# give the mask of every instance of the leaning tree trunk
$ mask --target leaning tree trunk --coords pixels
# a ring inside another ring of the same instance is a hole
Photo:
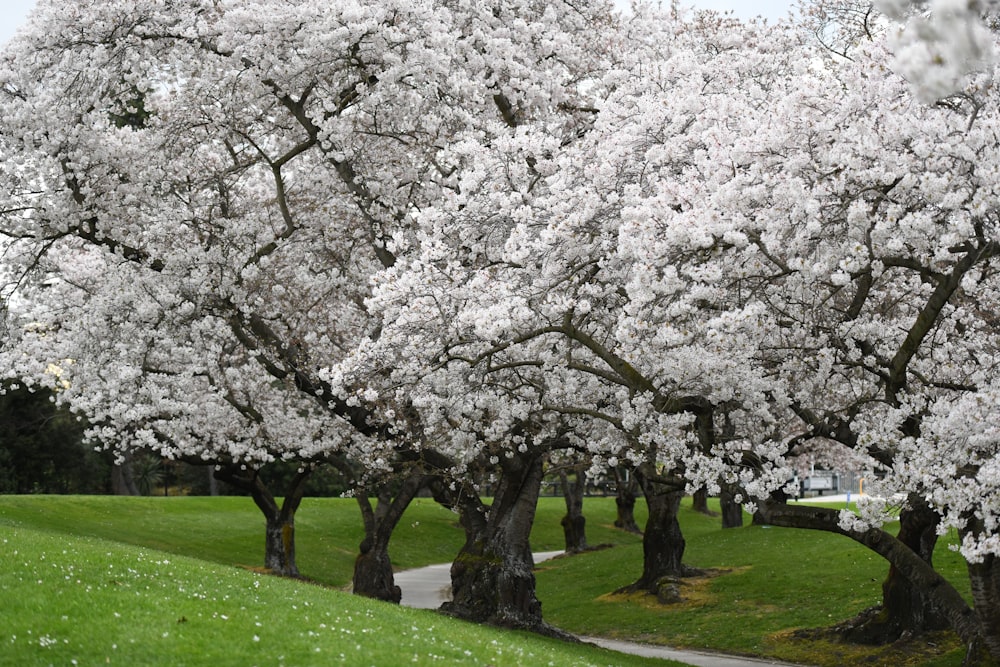
[[[541,604],[535,594],[534,565],[529,542],[529,538],[543,476],[543,459],[538,454],[501,459],[502,476],[493,502],[486,516],[486,524],[468,532],[472,541],[464,546],[453,563],[451,570],[453,600],[444,604],[441,608],[448,613],[473,622],[484,622],[503,627],[523,629],[549,634],[560,634],[542,621]]]
[[[643,574],[635,583],[620,589],[620,592],[646,591],[662,598],[664,586],[673,586],[678,578],[691,575],[694,571],[683,564],[682,560],[686,545],[678,519],[680,504],[684,494],[684,487],[653,480],[641,467],[634,472],[644,493],[648,509],[648,518],[643,536]]]
[[[233,466],[215,471],[218,478],[250,493],[255,503],[265,516],[265,549],[264,566],[273,573],[281,576],[296,577],[300,576],[295,559],[295,542],[294,517],[304,495],[306,483],[311,475],[311,469],[304,469],[296,475],[280,506],[270,490],[261,478],[258,470],[242,471]]]
[[[984,644],[992,653],[993,648],[986,644],[982,624],[976,612],[971,609],[951,583],[943,577],[925,560],[905,544],[883,530],[875,528],[865,529],[844,528],[840,523],[840,512],[834,509],[799,505],[794,506],[770,501],[761,504],[760,508],[768,524],[776,526],[820,530],[846,536],[879,554],[907,578],[916,589],[925,591],[932,605],[947,620],[949,625],[967,647],[966,665],[988,664],[983,649]],[[992,659],[1000,659],[1000,653],[994,653]]]
[[[642,532],[637,523],[634,516],[634,510],[638,488],[638,484],[634,475],[622,475],[620,469],[615,467],[614,472],[616,480],[616,496],[617,516],[614,523],[615,527],[637,534]]]
[[[586,464],[579,464],[572,467],[575,479],[573,483],[569,482],[569,477],[565,469],[559,469],[559,477],[567,511],[561,521],[564,532],[565,544],[565,550],[570,553],[578,553],[588,548],[585,529],[586,521],[582,511],[584,494],[586,485]]]
[[[769,497],[769,501],[775,503],[787,503],[789,499],[789,495],[781,489],[779,489],[772,492]],[[767,525],[767,522],[763,513],[758,510],[752,515],[752,525]]]
[[[882,586],[883,596],[881,605],[869,610],[844,625],[843,637],[850,642],[881,645],[894,642],[904,635],[918,635],[925,632],[944,629],[948,622],[934,607],[931,600],[921,588],[912,584],[895,565],[890,564],[888,575]],[[911,498],[911,507],[900,513],[900,528],[896,538],[932,567],[933,552],[936,545],[939,516],[918,498]]]
[[[401,599],[401,589],[395,585],[393,571],[388,551],[389,542],[394,530],[408,506],[425,483],[427,476],[421,469],[414,469],[403,480],[393,499],[388,485],[384,485],[378,496],[377,507],[373,510],[365,489],[359,489],[356,495],[362,514],[365,530],[365,537],[360,545],[360,552],[355,562],[353,581],[353,593],[398,604]]]

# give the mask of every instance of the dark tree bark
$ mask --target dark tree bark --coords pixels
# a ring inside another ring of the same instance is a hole
[[[458,512],[460,524],[465,534],[466,541],[460,551],[467,551],[473,549],[476,544],[485,538],[489,511],[489,507],[482,502],[478,495],[461,487],[453,489],[440,477],[432,477],[428,485],[436,502],[449,509]]]
[[[703,487],[695,491],[692,497],[692,509],[697,512],[710,516],[717,516],[718,514],[710,509],[708,505],[708,492],[706,488]]]
[[[789,499],[789,495],[779,488],[778,490],[773,491],[770,495],[770,501],[776,503],[787,503]],[[761,511],[758,511],[753,514],[752,521],[752,525],[768,525],[764,515]]]
[[[388,548],[392,533],[410,503],[427,481],[427,475],[417,467],[404,477],[394,497],[390,485],[383,485],[379,492],[374,510],[364,488],[358,489],[356,496],[362,514],[365,530],[365,537],[360,545],[359,554],[355,562],[353,581],[353,593],[399,604],[402,590],[395,583]]]
[[[854,621],[844,624],[843,638],[853,642],[880,645],[894,642],[905,635],[918,635],[924,632],[945,629],[948,620],[934,608],[932,601],[921,588],[912,584],[894,564],[890,563],[889,573],[882,586],[883,598],[881,605],[865,612]],[[900,514],[900,527],[897,539],[933,568],[932,558],[937,539],[938,515],[917,498],[911,498],[911,507]]]
[[[992,655],[1000,664],[1000,559],[992,555],[987,555],[978,563],[969,563],[967,567],[970,578],[971,590],[977,616],[982,632],[983,644],[978,656],[984,662],[987,655]],[[973,519],[969,533],[973,536],[979,535],[984,529],[982,519]]]
[[[642,533],[634,517],[634,509],[639,488],[634,474],[629,474],[616,467],[614,471],[616,482],[616,497],[617,517],[614,523],[615,527],[637,534]]]
[[[625,592],[646,591],[661,598],[664,586],[673,586],[678,578],[692,575],[697,571],[683,564],[683,556],[686,545],[678,520],[678,513],[684,493],[684,483],[672,483],[656,479],[652,466],[644,464],[635,470],[635,475],[644,494],[648,508],[648,518],[643,536],[643,551],[644,559],[642,576],[634,583],[619,590]]]
[[[265,547],[264,566],[274,574],[289,577],[300,577],[295,558],[295,542],[294,517],[304,495],[306,483],[311,474],[311,469],[306,468],[296,474],[279,507],[273,494],[261,478],[257,469],[240,470],[235,464],[216,470],[216,476],[220,479],[250,493],[255,503],[265,516]]]
[[[739,528],[743,526],[743,508],[736,500],[734,490],[731,486],[723,485],[720,491],[720,508],[722,516],[722,529]],[[715,442],[714,418],[710,411],[699,414],[696,418],[696,425],[698,430],[699,440],[704,452],[711,451],[711,447]],[[736,429],[731,420],[729,412],[722,412],[722,429],[723,437],[728,440],[736,437]]]
[[[976,612],[968,606],[956,589],[925,560],[900,540],[880,529],[844,529],[839,522],[839,512],[830,508],[824,508],[768,502],[761,505],[765,520],[772,525],[785,527],[821,530],[846,536],[868,548],[884,558],[917,589],[923,591],[934,607],[945,619],[967,647],[966,665],[985,664],[987,650],[994,660],[1000,658],[1000,652],[993,653],[993,647],[999,643],[989,644],[984,634],[984,626]]]
[[[985,557],[982,563],[969,563],[968,568],[970,578],[972,594],[983,637],[983,654],[987,653],[1000,661],[1000,563],[995,556],[990,555]]]
[[[563,467],[559,471],[559,477],[567,511],[561,521],[564,532],[565,544],[565,550],[570,553],[576,553],[586,550],[588,546],[585,531],[586,520],[583,514],[583,501],[586,485],[586,464],[579,464],[572,467],[571,471],[574,475],[574,482],[570,482],[567,470]]]
[[[543,475],[542,455],[501,458],[502,475],[492,504],[486,513],[476,509],[468,497],[463,503],[463,513],[470,512],[463,520],[467,533],[467,543],[458,554],[451,568],[453,600],[444,604],[441,610],[466,620],[556,635],[563,634],[542,621],[541,604],[535,594],[534,566],[529,539]]]
[[[722,517],[722,529],[739,528],[743,526],[743,509],[740,503],[736,502],[732,492],[724,488],[720,494],[720,505]]]
[[[633,586],[637,589],[644,589],[655,593],[658,581],[665,576],[683,576],[685,570],[682,561],[686,544],[677,519],[677,515],[683,495],[682,488],[646,494],[646,498],[649,509],[649,516],[644,533],[643,543],[644,567],[642,576]]]

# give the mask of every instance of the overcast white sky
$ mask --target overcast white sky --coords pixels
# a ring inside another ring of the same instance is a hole
[[[684,0],[685,4],[706,8],[720,10],[732,10],[738,17],[745,18],[761,15],[774,20],[785,17],[794,4],[795,0]],[[36,0],[0,0],[0,43],[6,42],[14,33],[25,18],[30,9],[34,6]],[[627,5],[629,0],[616,0],[619,4]],[[76,0],[62,0],[66,2],[72,2]]]
[[[4,42],[12,36],[18,27],[23,21],[28,12],[34,5],[34,0],[3,0],[0,10],[0,42]]]

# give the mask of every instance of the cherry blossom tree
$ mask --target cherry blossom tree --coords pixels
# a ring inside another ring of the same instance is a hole
[[[931,54],[922,61],[863,21],[865,37],[816,48],[789,25],[742,24],[710,13],[646,12],[619,19],[605,3],[260,2],[229,5],[203,0],[133,0],[68,7],[45,1],[2,59],[3,234],[8,376],[49,386],[89,420],[101,441],[222,466],[220,473],[255,490],[281,570],[295,567],[289,538],[299,485],[279,508],[256,470],[272,460],[367,469],[356,481],[366,532],[355,582],[360,593],[395,598],[387,551],[393,525],[420,484],[460,511],[468,540],[453,564],[453,614],[547,632],[534,590],[529,535],[546,459],[559,450],[576,450],[596,471],[635,466],[651,500],[642,588],[685,569],[675,502],[686,488],[727,494],[777,524],[831,530],[859,541],[890,560],[886,607],[899,600],[904,627],[922,627],[921,616],[945,619],[972,648],[1000,656],[1000,594],[995,496],[996,232],[996,72],[973,52],[942,50],[932,31],[914,43]],[[779,502],[793,463],[814,441],[844,444],[879,477],[879,498],[903,498],[899,538],[880,529],[890,517],[883,501],[869,501],[861,515],[798,508]],[[976,600],[972,609],[931,565],[936,536],[951,527],[960,533]],[[953,33],[973,14],[935,4],[927,21]],[[948,68],[948,96],[926,104],[938,60]],[[982,54],[994,35],[977,22],[968,46]],[[491,506],[478,497],[483,480],[496,490]],[[390,473],[403,477],[396,496],[383,484]]]
[[[636,21],[631,42],[660,50],[606,76],[614,90],[582,140],[557,145],[538,136],[521,143],[469,146],[481,171],[465,173],[458,195],[420,216],[428,238],[421,259],[388,274],[374,300],[397,328],[383,332],[403,358],[435,371],[423,380],[421,403],[454,424],[483,417],[482,386],[514,396],[524,410],[570,416],[631,435],[628,449],[612,437],[588,437],[590,451],[613,465],[621,455],[644,461],[696,487],[727,488],[743,501],[759,502],[768,521],[841,532],[884,555],[913,589],[928,590],[934,607],[970,645],[993,641],[988,523],[977,510],[931,490],[969,485],[970,474],[947,463],[917,487],[912,477],[932,469],[911,450],[928,446],[921,426],[929,405],[978,391],[975,368],[994,347],[987,313],[995,244],[989,208],[993,153],[989,72],[971,81],[964,92],[933,108],[912,97],[907,81],[893,73],[891,53],[883,40],[856,44],[847,58],[834,62],[782,31],[757,33],[704,21],[700,24]],[[884,477],[884,495],[905,494],[904,533],[898,540],[876,527],[879,512],[868,511],[862,524],[850,515],[794,508],[771,500],[790,478],[786,457],[817,436],[848,444]],[[942,515],[962,524],[980,621],[926,558]],[[399,367],[395,376],[414,384],[417,372]],[[718,58],[705,64],[705,46]],[[982,293],[966,303],[965,291]]]
[[[803,423],[787,422],[779,433],[835,438],[864,455],[881,478],[880,495],[906,497],[898,541],[871,527],[887,518],[871,510],[864,525],[845,513],[837,525],[827,513],[773,504],[744,483],[741,487],[770,506],[765,513],[785,524],[839,530],[885,555],[894,566],[885,590],[888,612],[897,601],[910,616],[905,627],[921,629],[924,616],[944,615],[966,641],[995,643],[990,565],[982,553],[970,554],[971,545],[989,539],[972,518],[981,513],[942,490],[969,484],[967,466],[978,472],[984,451],[963,459],[964,466],[939,468],[928,478],[927,460],[947,436],[939,431],[935,446],[923,439],[928,404],[946,404],[978,388],[979,369],[995,346],[995,329],[980,313],[988,312],[996,239],[990,207],[993,163],[992,120],[981,110],[991,106],[992,72],[972,77],[962,93],[930,107],[913,98],[907,82],[891,71],[892,58],[884,41],[859,43],[846,60],[816,61],[796,74],[795,83],[769,121],[742,127],[734,137],[721,143],[715,163],[734,166],[727,173],[717,169],[679,186],[678,214],[654,233],[641,233],[635,245],[637,258],[652,255],[652,268],[676,273],[677,237],[692,230],[703,235],[706,255],[693,260],[701,274],[721,276],[726,291],[711,293],[704,306],[719,310],[737,289],[754,309],[764,331],[756,341],[756,366],[787,391],[787,408]],[[929,564],[941,516],[956,516],[949,503],[958,501],[966,520],[952,524],[963,534],[981,624],[970,623],[971,612]],[[744,327],[725,332],[725,337],[748,335]],[[919,599],[918,590],[932,591],[933,600]],[[925,455],[913,455],[915,442]]]
[[[918,590],[934,590],[932,603],[910,604],[910,629],[929,608],[946,617],[969,644],[990,640],[995,601],[989,600],[988,566],[970,568],[982,625],[972,627],[969,609],[929,564],[938,517],[949,513],[940,489],[967,483],[966,474],[943,470],[921,489],[909,475],[926,474],[925,464],[910,453],[912,439],[921,437],[926,402],[972,390],[983,348],[994,349],[992,327],[973,316],[991,297],[968,299],[964,292],[991,277],[996,241],[988,206],[993,158],[992,125],[980,112],[992,89],[987,75],[972,81],[963,93],[934,108],[913,99],[906,81],[894,75],[884,42],[859,44],[845,61],[806,61],[806,67],[787,70],[795,86],[773,97],[783,101],[766,116],[753,117],[754,106],[729,95],[729,118],[752,119],[740,125],[725,119],[712,128],[716,141],[694,144],[706,157],[689,159],[682,178],[664,179],[654,187],[658,212],[648,194],[619,233],[631,235],[632,296],[649,285],[654,296],[636,302],[630,323],[644,354],[631,353],[627,359],[671,358],[656,346],[715,343],[753,364],[740,373],[736,363],[708,368],[709,354],[688,360],[671,377],[697,371],[715,383],[706,394],[723,441],[745,443],[744,471],[718,469],[739,459],[696,460],[698,465],[732,481],[749,498],[766,499],[777,486],[753,478],[782,456],[796,430],[838,439],[865,455],[883,478],[883,496],[907,495],[900,540],[855,524],[851,514],[832,526],[884,554],[894,566],[886,590],[887,605]],[[790,525],[821,528],[831,517],[808,510],[774,506],[765,513]],[[772,412],[755,418],[746,406],[717,398],[727,382],[745,398],[758,385],[756,404]],[[700,331],[691,326],[689,312],[716,312],[712,327]],[[986,538],[968,522],[959,530]],[[965,505],[967,520],[978,512]]]
[[[784,65],[776,86],[756,99],[781,99],[761,115],[752,95],[727,94],[714,107],[722,117],[713,124],[704,112],[691,121],[708,125],[708,131],[685,146],[675,134],[668,143],[638,132],[635,146],[652,146],[637,163],[654,183],[623,214],[616,248],[629,259],[628,294],[633,300],[620,322],[629,329],[614,342],[629,352],[607,358],[648,378],[657,391],[668,385],[646,370],[650,359],[674,364],[671,381],[688,375],[712,383],[698,391],[713,413],[712,461],[694,450],[684,458],[688,478],[730,481],[746,499],[765,499],[781,485],[775,475],[796,431],[839,439],[867,457],[883,479],[883,495],[905,494],[903,529],[897,542],[868,524],[864,530],[847,514],[833,527],[879,551],[894,565],[886,589],[887,606],[920,590],[934,590],[933,601],[908,602],[909,628],[923,628],[921,616],[944,615],[969,644],[996,642],[991,560],[972,546],[989,542],[989,530],[977,523],[983,512],[942,489],[967,488],[970,500],[989,492],[990,486],[969,489],[969,479],[993,453],[960,451],[941,468],[928,466],[946,436],[939,430],[933,443],[925,440],[921,426],[929,403],[939,402],[943,414],[954,399],[978,388],[979,367],[992,365],[983,351],[995,349],[990,287],[996,243],[990,206],[995,146],[992,121],[983,114],[993,89],[991,72],[972,78],[963,92],[932,108],[912,98],[906,81],[892,73],[884,41],[859,45],[844,62],[803,59],[803,66]],[[981,625],[973,627],[967,606],[929,565],[941,516],[950,516],[963,535]],[[785,525],[822,527],[829,517],[783,507],[770,515],[800,518]],[[680,152],[675,174],[656,167]],[[737,360],[711,357],[712,349],[729,351]],[[742,86],[754,86],[765,80],[758,71]],[[694,390],[690,389],[688,411],[697,414]]]
[[[753,69],[775,53],[788,53],[789,42],[763,40],[771,50],[750,61],[736,48],[744,37],[736,26],[705,15],[698,24],[666,18],[637,17],[622,29],[632,50],[621,64],[605,73],[600,83],[610,91],[583,132],[567,138],[535,125],[491,142],[455,145],[472,167],[462,174],[456,193],[419,216],[424,237],[421,255],[382,274],[371,302],[385,320],[379,341],[354,360],[359,365],[391,369],[390,384],[399,386],[425,416],[421,422],[451,440],[456,459],[474,453],[501,462],[505,476],[527,475],[538,444],[560,440],[593,456],[596,467],[615,466],[620,457],[648,463],[650,477],[665,465],[675,496],[684,491],[684,470],[719,487],[719,446],[732,448],[730,459],[741,459],[742,446],[716,439],[711,407],[733,397],[733,389],[711,373],[717,363],[736,385],[757,372],[721,346],[663,351],[662,341],[638,351],[624,323],[632,321],[628,263],[621,245],[620,228],[647,185],[643,173],[656,173],[635,141],[670,136],[678,162],[689,155],[678,137],[700,113],[728,115],[725,96],[739,75],[719,75],[730,67]],[[672,548],[678,568],[683,547],[672,530],[649,530],[650,553]],[[744,402],[772,423],[770,401],[750,394]],[[545,438],[520,436],[525,419],[545,430]],[[486,554],[494,560],[518,556],[495,542]],[[676,523],[676,503],[663,503],[662,524]],[[707,327],[698,308],[690,308],[692,326]],[[457,561],[452,580],[460,591],[464,571]],[[681,371],[695,357],[706,366]],[[707,119],[697,132],[713,132],[714,123]],[[706,295],[679,295],[693,305]],[[706,54],[723,54],[702,66]],[[730,326],[712,316],[712,326]],[[647,95],[650,78],[658,92]],[[756,341],[748,338],[743,344],[750,351]],[[526,522],[518,524],[526,539]]]
[[[134,0],[72,6],[42,1],[27,30],[9,44],[3,60],[5,191],[2,226],[22,275],[17,281],[24,323],[40,322],[12,353],[11,373],[44,382],[50,362],[74,361],[64,399],[92,419],[102,440],[251,469],[275,457],[310,464],[347,453],[373,472],[389,469],[399,450],[420,450],[437,428],[412,418],[412,400],[380,392],[388,372],[346,376],[321,371],[379,339],[381,325],[365,302],[374,275],[398,264],[422,242],[414,216],[457,187],[466,166],[462,146],[507,141],[531,123],[552,143],[571,136],[592,113],[588,105],[607,44],[593,37],[615,20],[606,3],[396,3],[255,2],[226,5],[206,0]],[[551,442],[553,433],[543,428],[516,437]],[[516,424],[509,420],[485,437],[507,437]],[[260,478],[237,470],[236,476],[255,486]],[[479,455],[458,453],[460,469]],[[490,517],[503,521],[502,502]]]
[[[276,572],[294,577],[298,573],[294,557],[294,515],[310,470],[330,455],[351,450],[352,429],[289,383],[280,384],[251,357],[232,343],[224,324],[187,317],[175,319],[165,306],[173,297],[158,277],[135,273],[129,263],[119,260],[108,263],[103,255],[85,247],[69,257],[56,274],[49,260],[68,257],[55,253],[42,260],[49,278],[39,288],[22,287],[11,328],[21,336],[6,359],[8,371],[27,381],[52,387],[59,399],[89,418],[91,437],[124,456],[131,451],[150,450],[168,458],[217,467],[216,476],[247,490],[266,517],[265,565]],[[302,467],[292,486],[275,494],[262,483],[260,468],[275,460],[288,460],[290,451]],[[279,507],[274,494],[285,498]]]

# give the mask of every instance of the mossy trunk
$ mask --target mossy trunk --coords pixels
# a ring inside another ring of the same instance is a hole
[[[470,621],[551,634],[560,634],[542,621],[541,604],[535,593],[534,565],[529,542],[529,538],[543,475],[542,457],[529,455],[502,459],[502,476],[484,525],[478,520],[482,515],[474,514],[466,523],[468,540],[452,564],[451,573],[453,599],[442,606],[443,611]]]
[[[620,592],[645,591],[659,596],[664,583],[692,574],[693,570],[682,564],[686,543],[677,518],[684,492],[683,486],[654,481],[651,475],[644,474],[641,467],[636,472],[636,476],[643,491],[648,508],[648,517],[643,536],[643,571],[641,577],[634,583],[620,590]]]
[[[895,565],[890,563],[888,575],[882,586],[883,598],[880,606],[865,612],[856,619],[844,624],[843,638],[858,643],[881,645],[892,643],[904,636],[913,636],[947,627],[947,619],[933,607],[932,600],[921,587],[914,585]],[[911,500],[911,507],[902,511],[900,515],[900,526],[897,539],[933,568],[932,558],[937,539],[938,515],[917,498]]]
[[[393,532],[406,509],[419,491],[427,481],[428,477],[421,469],[414,469],[403,479],[393,497],[390,485],[385,485],[380,489],[376,506],[373,510],[365,488],[356,489],[356,496],[362,515],[365,528],[365,537],[361,543],[355,563],[353,578],[353,593],[398,604],[401,599],[401,589],[395,584],[393,570],[388,551],[389,543]]]
[[[275,514],[266,516],[265,547],[264,563],[266,568],[275,574],[290,577],[300,577],[296,563],[295,551],[294,513],[289,514],[279,511]]]
[[[292,489],[284,496],[280,508],[271,494],[265,486],[262,493],[255,491],[251,493],[259,508],[264,512],[266,520],[265,567],[275,574],[288,577],[300,577],[296,561],[296,548],[294,518],[304,493],[305,479],[309,474],[301,475],[302,479],[293,482]]]
[[[565,550],[570,553],[576,553],[586,550],[588,546],[585,529],[586,525],[586,520],[583,514],[583,501],[586,484],[586,464],[573,466],[572,470],[574,481],[570,482],[568,473],[564,468],[559,471],[560,480],[566,507],[566,513],[560,521],[564,532]]]
[[[355,595],[359,595],[398,604],[401,600],[402,592],[399,586],[395,585],[393,570],[388,551],[388,542],[382,540],[370,541],[366,538],[360,545],[360,552],[355,561],[352,582],[352,591]]]
[[[632,585],[637,590],[647,590],[653,593],[657,591],[657,582],[664,577],[674,577],[683,576],[685,570],[683,559],[686,543],[680,528],[677,515],[683,494],[681,489],[647,495],[649,515],[643,536],[643,573],[639,580]]]
[[[265,517],[265,543],[264,566],[273,573],[281,576],[300,577],[295,558],[295,535],[294,518],[305,491],[306,484],[311,474],[311,469],[303,469],[296,474],[279,507],[273,494],[261,477],[259,469],[243,469],[234,465],[219,468],[215,473],[217,478],[250,493],[254,501]]]
[[[567,514],[560,520],[564,531],[565,551],[569,553],[576,553],[584,551],[588,548],[585,529],[586,519],[582,514]]]

